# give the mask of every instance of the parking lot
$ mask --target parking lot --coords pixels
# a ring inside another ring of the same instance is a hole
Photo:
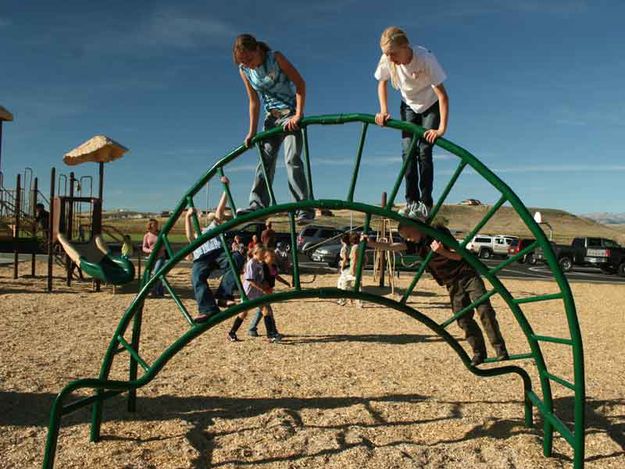
[[[498,275],[503,278],[515,278],[527,280],[548,280],[553,279],[553,275],[547,266],[542,264],[533,265],[514,263],[501,270]],[[574,267],[573,270],[565,274],[566,278],[570,282],[614,284],[625,284],[625,277],[621,277],[617,275],[609,275],[602,272],[597,268],[587,267]],[[331,272],[336,270],[323,263],[312,262],[308,257],[300,254],[300,265],[307,269],[314,270],[321,272]],[[494,267],[506,259],[501,258],[482,260],[487,267]],[[407,272],[402,275],[411,275]]]

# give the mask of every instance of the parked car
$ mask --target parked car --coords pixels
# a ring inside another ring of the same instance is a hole
[[[476,253],[480,258],[487,259],[491,258],[494,256],[508,256],[508,249],[514,240],[518,241],[518,238],[514,236],[504,235],[499,235],[493,236],[489,235],[477,234],[465,247],[470,251]]]
[[[513,240],[508,248],[508,256],[511,257],[517,254],[521,251],[525,249],[537,240],[530,238],[520,238],[522,239]],[[523,263],[527,263],[531,265],[536,265],[536,260],[534,251],[530,251],[520,258],[517,262],[522,264]]]
[[[341,229],[329,226],[309,225],[301,230],[297,238],[297,247],[298,251],[307,254],[318,244],[331,238],[335,237],[338,239],[343,232]]]
[[[318,247],[313,249],[311,253],[311,259],[315,262],[321,262],[326,263],[331,267],[338,267],[340,260],[340,254],[341,244],[339,239],[326,243],[325,243]],[[366,254],[365,265],[372,265],[374,257],[374,248],[367,248],[365,252]],[[392,233],[393,242],[404,242],[397,232]],[[406,262],[411,264],[414,263],[414,256],[404,255],[402,256],[406,258]],[[377,234],[376,232],[370,231],[368,235],[369,239],[375,241]]]
[[[572,270],[573,266],[592,266],[597,267],[607,273],[617,273],[622,276],[625,276],[625,249],[612,240],[603,238],[591,237],[576,237],[570,245],[561,245],[552,243],[552,248],[559,265],[563,272],[567,272]],[[545,257],[544,252],[541,248],[537,248],[535,252],[535,256],[538,261],[545,262]]]

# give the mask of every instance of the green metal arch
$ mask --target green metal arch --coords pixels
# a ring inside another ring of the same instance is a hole
[[[268,297],[246,302],[222,312],[204,324],[193,327],[175,342],[150,366],[143,362],[138,353],[143,302],[152,285],[159,278],[164,278],[173,266],[208,239],[218,236],[238,225],[266,215],[282,212],[290,212],[292,236],[294,232],[293,212],[307,208],[351,209],[365,213],[368,221],[374,215],[414,224],[422,231],[456,249],[468,263],[487,279],[509,307],[527,338],[531,353],[519,358],[532,358],[538,370],[543,397],[542,401],[533,391],[527,373],[521,367],[505,366],[487,370],[470,368],[476,375],[489,376],[510,373],[518,374],[524,382],[525,423],[531,425],[531,405],[535,404],[544,416],[544,454],[551,455],[554,428],[574,447],[574,467],[582,467],[584,459],[584,414],[585,392],[583,354],[580,330],[569,285],[559,268],[549,242],[526,208],[510,188],[476,158],[464,149],[442,138],[437,140],[437,145],[459,157],[458,167],[433,210],[433,214],[437,213],[461,172],[467,167],[471,167],[500,192],[501,198],[467,238],[461,243],[432,229],[429,225],[405,219],[390,210],[403,178],[405,163],[396,180],[387,206],[382,208],[352,201],[368,125],[374,124],[374,116],[363,114],[349,114],[308,117],[301,122],[309,187],[312,195],[312,178],[308,153],[307,127],[311,125],[332,125],[356,122],[364,124],[362,132],[347,200],[314,200],[278,205],[269,186],[273,206],[254,213],[238,217],[200,236],[193,242],[176,252],[170,246],[167,236],[184,210],[193,204],[193,198],[211,178],[217,175],[223,175],[225,167],[249,149],[242,145],[236,148],[213,165],[184,195],[162,230],[153,253],[164,245],[171,258],[165,266],[157,272],[153,272],[154,254],[149,258],[142,280],[142,288],[121,319],[105,354],[98,379],[77,380],[67,385],[56,398],[52,410],[43,467],[52,467],[61,416],[85,405],[93,405],[92,441],[99,440],[103,400],[125,391],[129,391],[129,410],[135,410],[136,389],[151,381],[173,355],[201,333],[244,309],[248,309],[267,301],[273,302],[312,297],[353,297],[380,304],[403,312],[424,324],[440,336],[458,353],[464,364],[468,366],[468,357],[460,345],[439,325],[406,304],[358,291],[348,292],[330,288],[301,290],[298,277],[295,291],[274,294]],[[505,262],[494,269],[489,269],[463,247],[504,202],[509,202],[532,233],[545,252],[547,262],[560,289],[560,294],[516,300],[495,275]],[[518,304],[551,299],[563,299],[571,339],[559,339],[536,335]],[[555,342],[570,345],[573,349],[573,369],[575,381],[573,385],[547,372],[539,341]],[[575,393],[574,428],[573,432],[554,414],[550,380],[572,387]],[[128,351],[130,356],[129,381],[107,381],[113,359],[121,351]],[[410,132],[413,136],[413,144],[423,133],[423,129],[413,124],[392,120],[387,123],[388,128]],[[64,406],[64,402],[72,391],[84,387],[95,389],[96,395]],[[283,129],[278,128],[258,134],[251,143],[257,145],[269,137],[283,133]],[[130,343],[123,337],[133,320],[132,339]],[[146,373],[137,380],[138,364],[146,368]],[[234,202],[226,184],[231,205],[234,209]],[[199,224],[195,218],[195,227],[199,233]],[[415,284],[423,271],[415,275]],[[361,272],[362,255],[357,269]]]

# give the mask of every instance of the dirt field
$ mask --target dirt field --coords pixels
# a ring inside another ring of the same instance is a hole
[[[139,390],[138,413],[127,414],[122,396],[106,402],[101,443],[88,442],[90,413],[85,408],[63,419],[56,464],[60,468],[192,468],[215,467],[308,468],[398,468],[415,467],[550,468],[571,467],[572,450],[559,436],[555,438],[553,458],[543,458],[540,416],[535,410],[535,428],[529,429],[523,426],[522,387],[517,377],[479,378],[468,371],[450,348],[423,325],[398,312],[367,303],[363,308],[342,307],[328,300],[309,300],[274,305],[278,327],[286,336],[282,344],[270,344],[263,338],[249,338],[241,328],[242,342],[233,344],[225,340],[230,320],[205,333],[177,355],[151,383]],[[12,269],[0,266],[0,468],[38,467],[42,461],[48,414],[54,396],[72,379],[97,376],[102,356],[121,315],[134,297],[134,293],[91,292],[87,282],[65,288],[60,278],[55,279],[55,293],[44,293],[45,278],[11,280]],[[573,284],[585,345],[587,392],[587,467],[625,467],[625,361],[622,354],[625,331],[625,286]],[[187,328],[171,299],[147,299],[141,355],[150,363]],[[569,337],[561,301],[530,303],[524,309],[537,334]],[[450,316],[447,293],[425,276],[409,304],[439,321]],[[496,295],[493,302],[511,353],[528,352],[527,344],[508,308]],[[571,380],[571,348],[556,345],[544,348],[550,372]],[[556,291],[554,283],[507,280],[506,285],[516,298]],[[193,312],[188,268],[180,267],[170,276]],[[565,419],[572,414],[571,392],[558,385],[553,386],[557,409]],[[120,354],[112,377],[121,378],[127,355]],[[540,395],[535,369],[528,362],[516,361],[529,370]],[[317,278],[315,285],[333,285],[335,277]],[[458,338],[461,333],[455,323],[448,330]],[[410,279],[403,274],[399,285],[406,285]]]

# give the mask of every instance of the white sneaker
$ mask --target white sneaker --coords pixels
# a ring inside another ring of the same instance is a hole
[[[414,211],[418,204],[417,202],[407,202],[405,206],[398,211],[398,214],[404,217],[413,218],[410,214]]]

